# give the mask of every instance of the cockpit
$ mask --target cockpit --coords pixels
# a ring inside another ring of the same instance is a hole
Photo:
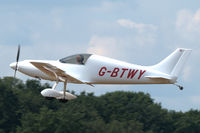
[[[92,55],[90,54],[78,54],[70,56],[60,59],[59,61],[62,63],[77,64],[81,65],[85,65],[85,64],[90,56]]]

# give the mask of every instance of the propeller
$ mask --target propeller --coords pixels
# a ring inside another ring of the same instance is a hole
[[[20,45],[18,45],[18,48],[16,60],[16,65],[14,75],[14,79],[16,77],[16,73],[18,68],[18,64],[20,53]]]

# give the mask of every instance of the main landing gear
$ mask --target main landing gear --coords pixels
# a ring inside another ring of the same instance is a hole
[[[41,91],[42,96],[43,96],[48,100],[58,99],[60,102],[65,103],[69,100],[72,99],[76,98],[77,97],[73,95],[67,92],[66,93],[67,84],[67,80],[62,81],[64,82],[64,84],[63,91],[59,91],[55,89],[57,87],[58,83],[58,81],[56,81],[56,83],[51,87],[53,88],[49,88],[42,90],[44,91]]]
[[[49,100],[53,100],[55,98],[53,97],[45,97],[45,99]]]
[[[67,103],[69,101],[66,99],[59,99],[59,102],[62,103]]]
[[[58,84],[59,80],[63,81],[64,83],[63,91],[63,95],[61,97],[57,97],[55,98],[60,100],[58,101],[64,103],[68,102],[68,100],[66,96],[67,80],[68,79],[63,79],[63,78],[58,76],[54,71],[52,71],[54,74],[57,80],[55,84],[53,85],[52,89],[55,90],[55,89]],[[50,69],[50,71],[51,71],[51,70]]]
[[[68,100],[66,98],[66,92],[67,84],[67,80],[65,80],[64,85],[63,92],[63,96],[60,100],[59,98],[59,102],[64,103],[68,102]]]

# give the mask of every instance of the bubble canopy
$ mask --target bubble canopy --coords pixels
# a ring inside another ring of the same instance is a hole
[[[93,54],[75,54],[77,55],[72,55],[61,59],[59,60],[61,63],[76,64],[83,65],[87,62],[88,58]]]

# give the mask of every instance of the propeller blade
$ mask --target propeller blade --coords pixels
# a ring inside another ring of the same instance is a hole
[[[15,79],[16,77],[16,73],[17,69],[15,69],[14,76]]]
[[[19,61],[20,51],[20,45],[18,45],[18,48],[16,61],[17,63]]]
[[[16,73],[18,68],[18,64],[20,53],[20,45],[18,45],[18,48],[16,60],[16,65],[14,75],[14,79],[16,77]]]

